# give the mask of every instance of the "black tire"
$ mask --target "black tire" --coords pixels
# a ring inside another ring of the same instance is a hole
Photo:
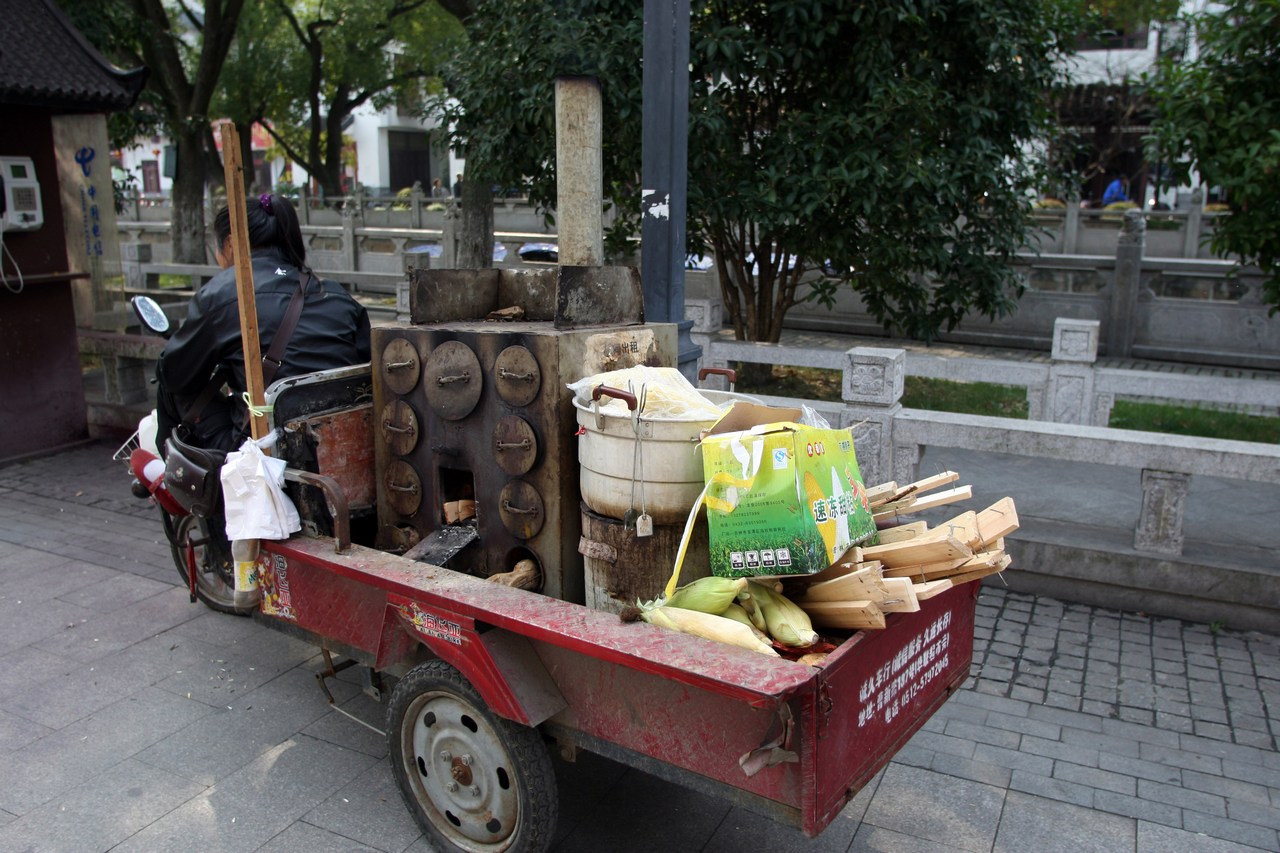
[[[220,528],[206,519],[190,515],[177,518],[162,510],[165,532],[170,544],[172,557],[184,586],[189,586],[188,559],[194,559],[196,571],[195,593],[198,599],[215,611],[238,615],[247,616],[257,608],[260,593],[234,591],[233,564],[230,546]]]
[[[456,668],[439,659],[419,664],[395,685],[387,712],[387,734],[393,772],[407,807],[433,842],[440,849],[482,853],[544,853],[552,842],[558,818],[558,793],[552,761],[539,732],[495,715]]]

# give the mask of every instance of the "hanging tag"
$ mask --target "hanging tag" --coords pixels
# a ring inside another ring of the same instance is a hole
[[[636,518],[635,526],[636,530],[636,536],[640,538],[652,536],[654,531],[653,519],[648,513],[643,513]]]

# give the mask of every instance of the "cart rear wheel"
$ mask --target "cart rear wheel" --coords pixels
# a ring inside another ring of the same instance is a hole
[[[195,595],[213,610],[238,615],[248,615],[257,607],[258,592],[237,593],[234,589],[232,557],[229,544],[222,533],[206,519],[190,515],[177,518],[162,510],[166,534],[170,542],[173,559],[184,585],[188,585],[188,559],[195,560]]]
[[[494,715],[459,671],[443,661],[433,660],[417,666],[395,685],[389,706],[387,731],[393,771],[408,808],[438,846],[475,853],[541,853],[549,848],[558,818],[558,793],[551,759],[538,731]]]

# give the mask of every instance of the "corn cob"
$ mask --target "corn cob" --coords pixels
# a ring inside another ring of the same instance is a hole
[[[758,630],[762,632],[766,631],[766,624],[760,608],[750,592],[751,583],[747,585],[749,586],[737,595],[737,602],[744,610],[753,626]]]
[[[766,644],[770,643],[769,637],[761,630],[756,628],[745,609],[739,603],[733,603],[720,615],[725,618],[735,621],[750,627],[760,640]]]
[[[734,601],[736,597],[746,586],[746,578],[733,579],[718,577],[703,577],[676,589],[673,595],[666,602],[666,606],[698,611],[711,614],[720,614]]]
[[[810,646],[820,638],[813,629],[808,614],[784,596],[773,590],[771,586],[750,581],[749,588],[765,620],[768,634],[775,640],[784,645],[799,648]]]
[[[684,633],[730,644],[771,656],[777,656],[777,652],[766,642],[759,639],[750,627],[725,617],[681,608],[661,606],[642,611],[641,618],[650,623]]]

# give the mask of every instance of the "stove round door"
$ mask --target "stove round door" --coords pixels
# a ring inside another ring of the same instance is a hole
[[[504,527],[515,537],[526,540],[536,536],[543,526],[545,519],[544,505],[540,495],[533,486],[522,480],[512,480],[505,485],[499,496],[499,511]]]
[[[420,372],[421,365],[417,351],[410,341],[403,338],[395,338],[388,342],[383,351],[380,370],[384,385],[396,395],[406,395],[416,386]]]
[[[479,360],[471,348],[459,341],[447,341],[436,347],[427,359],[423,375],[424,392],[429,406],[436,414],[447,420],[459,420],[471,413],[479,400],[483,385],[483,378]]]
[[[494,365],[494,381],[499,395],[505,402],[514,407],[523,407],[532,402],[539,394],[541,377],[538,363],[532,352],[525,347],[516,345],[505,348],[498,356]]]
[[[500,419],[494,429],[493,438],[493,447],[494,457],[501,469],[509,475],[518,476],[528,472],[534,465],[537,457],[538,449],[537,437],[531,425],[518,415],[507,415]]]
[[[380,432],[385,445],[392,454],[399,456],[405,456],[411,453],[417,444],[419,433],[418,417],[412,408],[402,400],[395,400],[383,406],[380,422]]]
[[[388,465],[383,480],[387,502],[391,509],[403,516],[412,516],[418,511],[422,498],[422,487],[419,475],[408,463],[402,460],[397,460]]]

